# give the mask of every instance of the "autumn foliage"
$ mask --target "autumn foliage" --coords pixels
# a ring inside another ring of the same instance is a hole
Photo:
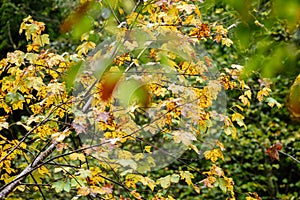
[[[220,21],[213,22],[205,20],[201,10],[202,1],[178,0],[142,1],[126,3],[117,0],[110,3],[103,1],[82,1],[77,10],[62,23],[61,30],[69,33],[76,39],[79,34],[81,43],[76,47],[76,52],[57,53],[50,47],[51,43],[43,22],[37,22],[30,16],[24,19],[20,27],[20,34],[24,34],[28,43],[26,51],[17,50],[9,53],[0,62],[0,131],[0,199],[9,198],[14,199],[28,195],[32,198],[40,197],[78,199],[92,198],[107,199],[172,199],[205,197],[211,190],[220,190],[228,200],[239,199],[235,187],[234,172],[226,169],[226,161],[231,158],[226,157],[227,145],[221,138],[238,139],[243,131],[248,131],[247,115],[253,103],[262,104],[268,109],[282,108],[282,104],[272,98],[272,85],[267,78],[244,80],[244,66],[237,64],[229,64],[224,67],[219,67],[208,49],[203,47],[230,49],[235,44],[230,37],[230,30]],[[299,111],[297,103],[298,78],[292,87],[289,99],[289,110],[298,118]],[[274,160],[279,160],[278,151],[282,149],[281,142],[266,148],[266,153]],[[248,200],[261,199],[255,190],[242,195]],[[77,22],[92,28],[83,32],[77,26]],[[98,11],[101,16],[101,24],[96,17]],[[203,166],[196,164],[203,157]],[[95,37],[101,37],[102,41],[96,42]],[[234,96],[234,102],[225,96]],[[44,191],[53,191],[46,195]]]

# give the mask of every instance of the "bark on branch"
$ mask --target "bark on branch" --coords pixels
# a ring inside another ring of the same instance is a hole
[[[36,167],[52,153],[56,146],[57,142],[54,142],[44,151],[30,164],[11,182],[5,185],[0,193],[0,199],[3,199],[10,193],[18,186],[19,186],[22,180],[26,178],[26,176],[36,169]]]

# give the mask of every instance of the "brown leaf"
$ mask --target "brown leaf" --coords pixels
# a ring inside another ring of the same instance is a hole
[[[282,143],[278,142],[276,143],[270,147],[267,148],[266,153],[270,156],[272,160],[276,160],[275,159],[279,161],[279,155],[278,151],[282,149]]]

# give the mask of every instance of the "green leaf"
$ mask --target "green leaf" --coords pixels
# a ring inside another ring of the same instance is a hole
[[[168,176],[161,178],[157,180],[157,184],[159,184],[163,187],[162,188],[166,189],[166,188],[170,187],[171,181],[171,177],[169,174]]]
[[[63,180],[59,180],[61,181],[58,181],[52,184],[52,188],[54,188],[57,193],[62,192],[63,191],[65,186],[65,182]]]
[[[219,187],[220,187],[220,188],[225,194],[227,191],[227,187],[226,186],[227,182],[222,178],[219,178],[217,182]]]
[[[180,178],[181,177],[177,174],[173,174],[171,177],[170,181],[174,183],[178,183]]]
[[[90,170],[80,169],[79,168],[79,173],[81,178],[93,177],[92,176],[92,172]]]
[[[14,104],[19,102],[20,101],[26,99],[23,97],[24,96],[19,93],[17,93],[19,92],[15,93],[10,92],[6,94],[5,98],[5,102],[9,104]]]
[[[118,91],[117,96],[123,106],[127,107],[130,105],[134,104],[134,103],[142,106],[145,107],[148,105],[150,99],[148,91],[147,91],[145,86],[140,82],[136,80],[132,79],[129,80],[121,82],[118,86]]]
[[[68,71],[67,70],[65,77],[64,75],[63,80],[66,84],[67,91],[69,91],[73,88],[74,84],[76,78],[78,73],[79,73],[81,66],[84,64],[83,61],[80,61],[72,65]]]
[[[64,186],[64,191],[69,192],[70,192],[71,188],[71,186],[70,179],[67,179]]]

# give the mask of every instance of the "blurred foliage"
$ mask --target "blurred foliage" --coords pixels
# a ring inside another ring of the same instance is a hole
[[[45,0],[34,0],[30,1],[24,0],[1,0],[0,3],[0,58],[5,57],[7,52],[13,51],[17,49],[25,49],[26,41],[23,36],[19,35],[19,31],[20,25],[23,19],[29,15],[33,16],[34,18],[47,24],[47,32],[52,40],[57,39],[60,35],[59,27],[62,21],[78,4],[78,0],[74,1],[52,0],[51,1]]]

